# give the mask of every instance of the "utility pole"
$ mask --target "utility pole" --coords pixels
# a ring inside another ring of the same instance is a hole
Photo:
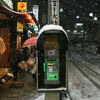
[[[48,0],[48,24],[52,24],[59,25],[59,0]],[[45,93],[45,100],[60,100],[60,93],[58,92],[59,93],[49,92],[47,93]]]
[[[59,25],[59,0],[48,0],[48,24],[54,24]]]

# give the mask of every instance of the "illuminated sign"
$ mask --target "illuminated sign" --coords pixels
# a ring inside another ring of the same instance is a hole
[[[21,23],[17,21],[17,31],[23,32],[23,24],[21,24]]]
[[[27,11],[27,3],[25,2],[18,2],[17,7],[18,5],[17,10],[18,12],[22,13],[26,13]]]
[[[48,55],[51,56],[51,55],[55,55],[55,51],[54,50],[50,50],[49,52],[48,50]]]
[[[48,63],[48,65],[55,65],[52,63]]]
[[[33,25],[34,30],[35,32],[38,31],[38,27],[35,25]]]
[[[83,23],[76,23],[76,26],[83,26]]]
[[[21,13],[27,13],[27,3],[25,2],[18,2],[17,5],[17,11]],[[22,24],[19,22],[17,22],[17,31],[22,32],[23,32],[23,24]]]
[[[36,16],[37,22],[38,20],[38,12],[39,8],[38,5],[34,5],[33,7],[33,11],[35,18]]]

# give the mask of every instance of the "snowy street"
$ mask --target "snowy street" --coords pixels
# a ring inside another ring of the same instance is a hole
[[[73,100],[100,100],[100,76],[99,78],[100,74],[100,68],[99,64],[95,62],[95,59],[97,59],[96,61],[100,59],[100,58],[94,55],[93,55],[86,53],[82,52],[79,54],[78,52],[72,53],[71,51],[70,56],[70,63],[68,77],[69,75],[69,92],[72,99]],[[96,63],[95,64],[95,65],[92,64]],[[90,62],[87,62],[88,61]]]
[[[69,96],[71,99],[72,100],[100,100],[100,67],[99,63],[96,62],[100,60],[99,56],[94,55],[83,52],[76,51],[72,51],[70,52],[69,53],[69,66],[68,70],[69,86]],[[37,87],[32,78],[31,74],[27,73],[22,71],[22,72],[19,73],[18,81],[13,81],[13,78],[4,85],[1,86],[4,86],[0,88],[0,100],[45,100],[45,93],[37,93]],[[68,98],[64,98],[61,100],[71,100]]]

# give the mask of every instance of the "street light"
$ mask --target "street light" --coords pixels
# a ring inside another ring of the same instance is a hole
[[[99,19],[96,17],[94,17],[94,21],[97,21]]]
[[[76,16],[77,19],[81,18],[79,17],[81,16]]]
[[[63,8],[60,8],[60,12],[63,12]]]
[[[92,17],[94,21],[97,21],[98,19],[96,16],[93,18],[94,14],[92,12],[88,14],[90,15],[88,16]]]
[[[88,14],[90,15],[88,16],[93,17],[93,13],[92,12]]]

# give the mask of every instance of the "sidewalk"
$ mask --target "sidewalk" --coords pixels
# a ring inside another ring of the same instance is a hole
[[[1,88],[0,89],[0,100],[35,100],[33,99],[37,98],[38,95],[41,95],[39,94],[37,94],[37,90],[36,87],[37,89],[36,82],[35,84],[31,74],[26,72],[22,70],[19,70],[18,74],[18,78],[17,81],[13,81],[15,80],[12,78]]]

